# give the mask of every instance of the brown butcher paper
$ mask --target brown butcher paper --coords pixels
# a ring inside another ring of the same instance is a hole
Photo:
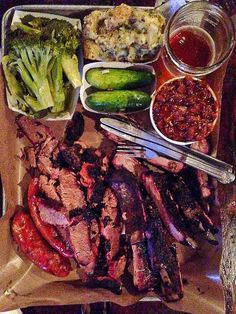
[[[10,232],[10,220],[17,207],[24,204],[24,198],[30,174],[26,174],[22,161],[17,157],[25,141],[16,137],[15,113],[10,111],[7,107],[4,91],[4,80],[1,72],[0,85],[0,170],[6,197],[6,213],[0,221],[0,311],[9,310],[21,307],[41,305],[58,305],[88,303],[103,301],[110,301],[124,306],[134,303],[147,296],[158,297],[152,293],[141,293],[135,296],[130,294],[123,288],[122,295],[116,295],[106,289],[89,289],[84,287],[79,280],[79,275],[75,268],[67,278],[62,279],[49,274],[41,270],[15,249]],[[178,256],[181,263],[181,269],[184,285],[184,296],[181,301],[167,304],[170,308],[195,314],[217,314],[224,313],[224,302],[223,291],[219,273],[220,262],[222,250],[221,245],[213,246],[205,241],[201,244],[201,249],[196,252],[190,249],[178,244]],[[224,195],[221,206],[222,212],[224,242],[224,258],[221,262],[222,268],[221,272],[228,291],[232,291],[232,281],[228,267],[232,267],[227,250],[227,241],[229,241],[229,229],[230,223],[227,213],[231,199],[235,193],[235,185],[223,186],[219,195]],[[88,145],[99,146],[103,136],[95,128],[94,115],[86,113],[85,120],[85,131],[82,138]],[[209,80],[220,101],[225,68],[219,70]],[[57,122],[47,122],[56,136],[61,137],[66,122],[59,121]],[[227,146],[221,143],[219,147],[222,160]],[[214,221],[219,220],[220,210],[216,208],[213,214]],[[218,140],[217,132],[215,132],[215,147]],[[81,104],[77,108],[81,111]],[[229,121],[222,121],[222,123],[229,123]],[[218,238],[221,239],[221,231]],[[148,120],[148,111],[146,116]]]

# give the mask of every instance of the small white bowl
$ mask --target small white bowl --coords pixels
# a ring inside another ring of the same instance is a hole
[[[187,142],[178,141],[171,139],[164,135],[159,129],[156,125],[153,115],[153,107],[155,103],[156,96],[158,93],[163,87],[165,85],[173,81],[183,79],[186,77],[184,76],[180,76],[182,77],[176,77],[169,80],[164,83],[156,90],[154,98],[154,102],[153,100],[150,107],[150,119],[153,127],[158,134],[164,139],[169,142],[173,144],[180,145],[189,145],[195,142],[197,141],[185,141]],[[214,92],[208,84],[207,83],[207,87],[211,94],[215,102],[217,102],[217,100],[216,96]],[[213,130],[215,125],[218,118],[219,106],[217,106],[217,115],[212,125],[212,130]],[[201,81],[200,79],[193,77],[191,77],[192,79],[197,81]]]

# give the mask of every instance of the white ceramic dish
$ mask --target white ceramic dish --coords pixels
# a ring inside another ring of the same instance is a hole
[[[88,64],[84,66],[83,71],[82,81],[82,85],[80,89],[80,99],[83,106],[86,110],[94,113],[101,114],[113,114],[115,113],[108,112],[102,112],[91,109],[86,103],[86,100],[89,95],[95,91],[97,91],[97,89],[92,87],[87,81],[86,79],[86,75],[87,71],[93,68],[108,68],[127,69],[138,70],[147,71],[154,74],[155,76],[155,72],[153,67],[149,65],[140,64],[136,64],[125,62],[94,62]],[[153,103],[156,83],[156,77],[155,79],[151,85],[135,89],[137,90],[141,90],[147,92],[151,97],[151,101],[150,105]],[[142,110],[135,111],[131,112],[122,112],[121,114],[137,113],[148,109],[149,107]]]
[[[154,98],[151,104],[150,109],[150,119],[153,127],[158,134],[167,141],[173,144],[182,145],[189,145],[195,142],[196,141],[185,141],[187,142],[177,141],[173,140],[164,135],[156,125],[153,115],[153,107],[155,102],[155,98],[157,94],[163,87],[164,86],[169,83],[176,80],[182,79],[186,76],[182,76],[180,77],[176,77],[167,81],[159,87],[155,93]],[[210,91],[215,101],[217,101],[216,96],[212,89],[211,89],[209,85],[207,85],[208,90]],[[218,109],[217,114],[217,116],[214,122],[213,123],[213,129],[215,125],[218,118]],[[199,79],[194,77],[191,79],[195,80],[202,81]]]

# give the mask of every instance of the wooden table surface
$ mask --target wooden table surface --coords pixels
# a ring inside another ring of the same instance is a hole
[[[164,305],[159,302],[139,302],[139,303],[126,307],[121,307],[117,305],[108,303],[98,303],[90,305],[51,306],[43,307],[31,307],[22,310],[24,314],[68,314],[88,314],[86,313],[97,314],[103,313],[112,314],[144,314],[142,313],[151,314],[173,314],[184,313],[182,312],[176,312],[169,309]],[[222,106],[223,110],[222,114],[223,118],[227,118],[228,115],[233,115],[233,128],[231,131],[236,142],[236,92],[236,48],[231,57],[227,70],[224,82]],[[0,19],[6,10],[13,6],[25,4],[69,4],[108,5],[118,5],[123,2],[132,5],[154,6],[156,0],[129,0],[125,1],[115,0],[92,1],[70,0],[17,0],[0,0]],[[231,15],[236,14],[236,0],[212,0],[211,2],[217,3],[223,7]],[[231,141],[228,145],[231,145],[234,152],[236,143]],[[1,205],[1,192],[0,195],[0,215],[2,210]],[[0,181],[0,192],[2,187]],[[228,157],[225,156],[226,162]]]

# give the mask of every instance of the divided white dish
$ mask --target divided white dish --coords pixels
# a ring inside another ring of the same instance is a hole
[[[97,89],[93,87],[87,82],[86,78],[86,74],[88,70],[95,68],[102,68],[107,69],[105,68],[127,69],[146,71],[155,74],[154,68],[152,66],[144,64],[137,64],[125,62],[94,62],[88,64],[84,66],[83,71],[82,81],[82,85],[80,89],[80,99],[83,106],[85,110],[95,113],[100,114],[113,114],[115,113],[107,112],[102,112],[91,109],[86,103],[86,100],[89,95],[95,91],[97,91]],[[141,90],[147,92],[151,97],[151,101],[150,105],[153,103],[156,83],[156,77],[155,79],[152,84],[152,85],[139,88],[135,89],[137,90]],[[136,113],[142,111],[147,110],[150,106],[149,107],[142,110],[130,112],[130,113],[134,113]],[[126,113],[124,114],[128,114],[129,112],[123,112],[119,114],[121,114]]]

